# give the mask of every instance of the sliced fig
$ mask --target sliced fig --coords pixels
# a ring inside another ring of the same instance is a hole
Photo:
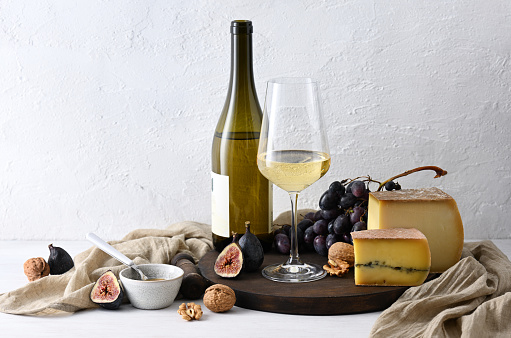
[[[116,277],[112,271],[108,270],[108,271],[101,275],[94,285],[91,291],[90,296],[91,301],[95,303],[106,309],[118,309],[121,305],[124,293],[121,285]]]
[[[215,262],[214,269],[215,273],[220,276],[226,278],[233,278],[237,276],[241,271],[243,266],[243,254],[240,246],[237,242],[236,238],[236,234],[233,234],[233,242],[225,247],[222,251],[218,256]]]
[[[250,222],[245,222],[246,231],[244,235],[240,238],[239,242],[243,255],[243,271],[252,272],[258,270],[262,264],[264,260],[264,251],[261,243],[257,237],[250,231]]]
[[[59,275],[64,273],[70,270],[74,265],[73,259],[71,257],[65,250],[59,247],[55,247],[51,244],[48,246],[50,251],[50,255],[48,259],[48,264],[50,268],[50,275]]]

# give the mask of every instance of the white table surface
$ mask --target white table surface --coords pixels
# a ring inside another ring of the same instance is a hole
[[[177,313],[177,309],[182,300],[176,300],[169,308],[158,310],[139,310],[126,303],[117,310],[96,309],[81,311],[71,315],[55,317],[38,317],[11,315],[0,313],[0,337],[44,337],[48,336],[63,337],[144,337],[224,337],[228,336],[249,337],[335,337],[345,336],[351,338],[358,337],[367,337],[380,312],[349,315],[323,316],[312,316],[277,314],[251,310],[235,307],[226,313],[220,314],[212,313],[204,307],[202,301],[194,301],[204,308],[204,316],[198,321],[186,322]],[[48,257],[48,241],[0,241],[0,293],[11,291],[26,284],[27,279],[23,271],[23,264],[29,257]],[[65,248],[73,256],[89,248],[91,244],[87,241],[56,241],[52,244]],[[507,256],[511,258],[511,240],[492,240]]]

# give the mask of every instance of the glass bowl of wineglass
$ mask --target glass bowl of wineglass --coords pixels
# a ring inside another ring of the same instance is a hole
[[[268,81],[267,86],[263,111],[263,120],[258,149],[257,162],[260,172],[271,182],[288,193],[291,201],[291,233],[290,238],[291,246],[289,259],[285,263],[266,266],[262,272],[263,276],[271,280],[281,282],[308,282],[318,280],[324,277],[326,273],[321,266],[302,262],[299,256],[297,236],[297,202],[299,193],[325,175],[330,166],[330,156],[327,138],[323,122],[321,105],[319,98],[319,84],[311,78],[279,78]]]

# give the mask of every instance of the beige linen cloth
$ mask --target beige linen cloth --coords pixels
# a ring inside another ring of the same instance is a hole
[[[381,314],[372,328],[371,337],[501,337],[511,337],[511,261],[490,241],[465,243],[461,261],[435,279],[418,287],[410,288],[390,307]]]
[[[91,248],[79,254],[74,257],[75,267],[63,275],[51,275],[29,283],[18,289],[0,295],[0,311],[7,313],[39,316],[71,313],[84,309],[99,307],[90,301],[89,297],[93,284],[106,270],[112,270],[117,277],[119,272],[126,267],[119,262],[91,244]],[[132,231],[121,240],[108,242],[137,264],[152,263],[160,263],[169,264],[173,256],[179,252],[187,252],[198,260],[207,252],[212,249],[211,232],[210,225],[187,221],[174,224],[165,229],[140,229]]]

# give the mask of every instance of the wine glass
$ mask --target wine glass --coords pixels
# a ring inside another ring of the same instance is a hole
[[[322,177],[329,170],[330,160],[328,143],[322,119],[318,83],[309,78],[277,78],[269,81],[267,85],[263,114],[263,123],[260,136],[257,160],[259,170],[268,180],[290,194],[292,222],[290,241],[290,257],[285,263],[266,266],[262,272],[263,276],[271,280],[282,282],[308,282],[323,278],[327,274],[320,265],[301,262],[298,251],[297,230],[297,201],[299,193]]]

